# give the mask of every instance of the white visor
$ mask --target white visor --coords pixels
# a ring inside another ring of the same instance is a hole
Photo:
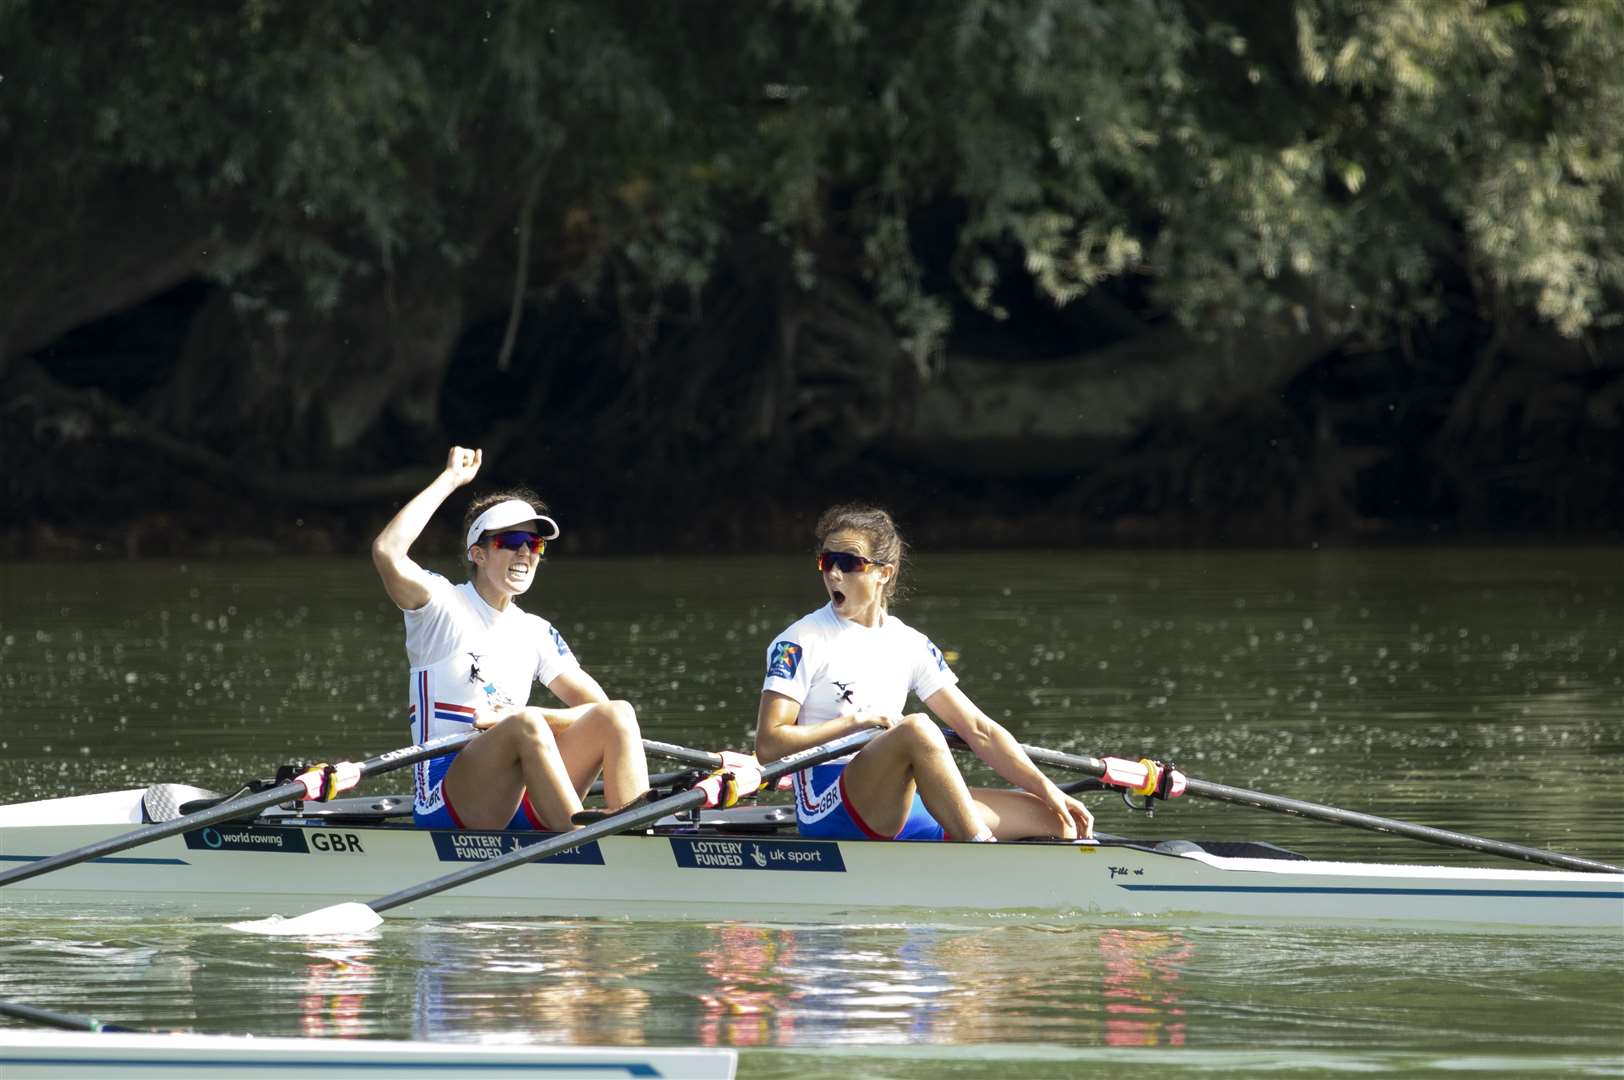
[[[533,506],[522,500],[513,499],[499,503],[487,509],[474,520],[467,534],[465,548],[473,548],[485,532],[498,531],[533,521],[538,523],[539,535],[546,540],[556,539],[559,534],[559,527],[553,519],[537,511]]]

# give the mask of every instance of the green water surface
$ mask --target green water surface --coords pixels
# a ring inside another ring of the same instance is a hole
[[[1624,1075],[1624,935],[1520,935],[1212,925],[806,926],[680,923],[398,920],[366,942],[248,941],[214,921],[165,922],[133,908],[114,920],[9,917],[0,894],[0,997],[146,1027],[271,1034],[740,1047],[742,1077],[1084,1076],[1118,1068],[1197,1075]],[[1617,862],[1624,852],[1624,563],[1608,549],[1503,549],[1312,552],[1030,552],[920,555],[898,612],[952,655],[966,692],[1025,741],[1064,750],[1171,758],[1199,777]],[[365,559],[0,564],[0,801],[15,801],[177,780],[223,789],[291,760],[357,758],[409,742],[401,625]],[[523,605],[552,619],[610,693],[633,700],[648,736],[693,746],[748,748],[766,646],[783,626],[824,600],[809,557],[578,560],[557,553]],[[1147,824],[1110,795],[1088,797],[1104,831],[1271,840],[1311,855],[1470,864],[1487,858],[1221,804],[1174,803]]]

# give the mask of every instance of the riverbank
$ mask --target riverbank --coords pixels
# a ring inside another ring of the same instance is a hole
[[[946,512],[893,509],[911,547],[921,551],[1122,548],[1276,549],[1423,547],[1443,545],[1477,548],[1503,546],[1587,547],[1624,544],[1624,530],[1489,532],[1463,530],[1450,525],[1365,522],[1353,527],[1311,529],[1271,519],[1215,520],[1197,517],[1126,515],[1103,521],[1049,511],[976,512],[962,506]],[[99,520],[81,526],[42,521],[0,527],[0,558],[10,561],[73,559],[133,560],[146,558],[285,557],[364,555],[389,514],[382,511],[353,514],[329,512],[255,514],[246,509],[227,515],[194,511],[153,513],[124,521]],[[770,552],[812,548],[811,528],[824,502],[811,501],[803,508],[743,506],[727,511],[715,507],[681,522],[664,518],[657,524],[636,513],[586,515],[580,524],[563,514],[564,534],[555,551],[593,556]],[[424,549],[452,551],[460,513],[445,512],[418,541]]]

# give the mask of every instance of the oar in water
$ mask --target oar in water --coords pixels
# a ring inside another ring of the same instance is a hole
[[[1068,754],[1023,744],[1023,748],[1035,764],[1095,776],[1113,787],[1163,798],[1185,794],[1411,838],[1444,846],[1457,847],[1571,870],[1620,874],[1624,868],[1591,859],[1506,842],[1222,784],[1188,776],[1168,766],[1143,759],[1139,761]],[[961,738],[949,732],[949,739],[959,748],[965,748]]]
[[[0,1014],[36,1024],[68,1030],[97,1033],[106,1032],[118,1033],[131,1032],[135,1029],[103,1022],[93,1017],[57,1012],[20,1003],[0,1000]]]
[[[56,870],[122,851],[177,834],[240,817],[296,798],[327,799],[364,779],[459,750],[480,733],[472,729],[383,753],[364,761],[314,766],[290,781],[264,791],[247,794],[165,822],[153,823],[128,833],[0,871],[0,887]]]
[[[511,868],[555,855],[616,834],[649,825],[666,816],[719,802],[716,781],[727,774],[719,773],[691,789],[653,802],[636,804],[575,831],[560,834],[533,844],[520,846],[500,856],[466,866],[441,877],[367,902],[345,902],[285,919],[279,916],[231,924],[235,929],[262,934],[294,936],[320,936],[359,933],[379,926],[383,912]],[[776,782],[779,777],[855,752],[881,732],[878,728],[867,728],[790,755],[760,768],[758,777],[737,778],[738,794],[747,794]]]

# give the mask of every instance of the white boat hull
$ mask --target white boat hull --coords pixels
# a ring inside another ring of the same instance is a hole
[[[592,916],[700,920],[835,922],[949,921],[1036,917],[1120,922],[1124,919],[1423,924],[1437,926],[1624,930],[1624,875],[1537,870],[1376,864],[1172,853],[1134,846],[1033,843],[977,844],[815,841],[788,834],[748,835],[663,832],[611,837],[541,862],[519,866],[391,911],[390,916]],[[0,887],[0,918],[102,905],[149,914],[291,915],[346,900],[368,900],[429,880],[544,835],[438,832],[396,825],[300,824],[218,825]],[[0,807],[0,868],[44,857],[127,832],[139,821],[140,791]]]
[[[611,1080],[618,1077],[681,1080],[732,1080],[738,1057],[733,1049],[551,1047],[528,1045],[464,1044],[372,1040],[273,1038],[179,1034],[59,1033],[0,1029],[0,1074],[11,1080],[58,1080],[107,1077],[170,1080],[177,1076],[228,1078],[396,1076],[427,1077],[546,1077],[552,1080]]]

